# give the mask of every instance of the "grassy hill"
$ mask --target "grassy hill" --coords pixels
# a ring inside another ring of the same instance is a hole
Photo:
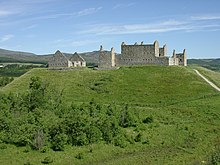
[[[87,69],[68,71],[59,71],[43,69],[34,69],[4,88],[5,91],[15,92],[21,92],[27,90],[30,79],[33,76],[40,76],[45,82],[49,82],[51,86],[55,86],[61,90],[64,90],[65,101],[72,102],[72,101],[81,102],[89,101],[93,98],[105,103],[114,102],[118,104],[126,103],[145,106],[148,105],[156,106],[160,105],[162,106],[195,99],[198,99],[202,97],[213,93],[213,89],[209,87],[206,83],[200,80],[193,71],[183,67],[158,67],[151,66],[147,67],[136,67],[128,68],[126,67],[118,70],[106,71],[99,71]]]
[[[31,77],[36,76],[41,77],[45,84],[49,83],[49,88],[54,89],[55,87],[59,91],[63,91],[63,102],[70,104],[79,104],[89,102],[93,99],[98,103],[103,105],[114,104],[119,107],[123,107],[126,104],[138,115],[141,120],[150,117],[154,120],[148,123],[141,123],[134,127],[124,128],[130,135],[137,135],[138,131],[142,133],[144,139],[142,143],[138,142],[131,144],[124,148],[117,147],[109,144],[100,143],[87,146],[77,147],[67,147],[66,151],[56,152],[51,150],[45,153],[41,153],[37,151],[23,152],[27,148],[17,147],[10,145],[5,149],[1,149],[0,164],[23,164],[29,162],[34,164],[38,164],[47,157],[53,158],[53,164],[153,164],[204,164],[220,162],[220,132],[219,128],[220,122],[220,94],[212,88],[198,76],[195,73],[191,68],[183,67],[147,66],[143,67],[123,67],[118,70],[102,71],[87,69],[64,71],[58,71],[43,69],[33,69],[15,80],[0,91],[6,93],[24,93],[28,89]],[[215,81],[219,80],[220,75],[200,68],[206,76]],[[14,154],[13,158],[9,157]]]
[[[188,59],[187,61],[189,65],[198,65],[206,68],[209,69],[216,71],[220,71],[220,59]]]

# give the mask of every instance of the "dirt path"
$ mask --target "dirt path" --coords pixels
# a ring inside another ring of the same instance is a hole
[[[194,69],[195,72],[202,78],[211,86],[215,89],[220,92],[220,88],[215,85],[215,84],[210,81],[199,72],[198,70]]]

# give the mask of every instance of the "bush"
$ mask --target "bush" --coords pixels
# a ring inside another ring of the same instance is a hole
[[[80,152],[81,153],[79,153],[74,157],[78,159],[83,159],[84,158],[84,154]]]
[[[100,129],[94,126],[89,126],[87,129],[87,136],[89,143],[94,143],[100,140],[102,136],[102,134],[100,130],[98,130]]]
[[[3,143],[0,143],[0,150],[7,149],[7,145]]]
[[[125,136],[121,134],[117,135],[114,139],[114,145],[117,146],[122,147],[120,148],[125,148],[127,146],[127,142]]]
[[[143,123],[147,124],[152,123],[153,123],[153,117],[151,115],[150,117],[146,117],[143,121]]]
[[[51,146],[52,144],[52,149],[56,151],[63,151],[66,143],[67,143],[67,136],[63,133],[59,133],[61,134],[56,134],[52,139]]]
[[[220,162],[220,150],[215,151],[213,154],[212,154],[210,159],[207,164],[210,165],[218,165]]]
[[[45,138],[43,130],[37,130],[35,134],[33,143],[32,144],[34,148],[35,149],[39,150],[42,149],[45,144]]]
[[[53,163],[53,159],[52,158],[48,156],[49,157],[45,157],[44,160],[41,161],[42,164],[48,164]]]
[[[14,78],[12,77],[4,77],[0,78],[0,87],[4,87],[5,86],[14,80]]]
[[[143,137],[142,133],[138,133],[134,140],[136,142],[142,142]]]
[[[134,126],[136,126],[137,122],[137,118],[135,114],[134,114],[132,110],[128,109],[128,105],[126,105],[122,111],[120,117],[119,125],[124,128]]]

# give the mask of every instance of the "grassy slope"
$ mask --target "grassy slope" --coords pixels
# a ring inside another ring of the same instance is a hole
[[[186,164],[197,163],[207,159],[215,149],[215,145],[220,145],[219,137],[220,133],[219,127],[220,121],[220,95],[208,85],[189,68],[179,67],[163,67],[150,66],[146,67],[141,67],[123,68],[118,70],[108,71],[96,71],[87,69],[70,71],[53,71],[42,69],[34,69],[14,81],[14,82],[3,88],[3,92],[21,92],[27,90],[30,77],[35,76],[40,76],[46,82],[51,82],[50,88],[54,86],[60,89],[64,89],[64,98],[68,103],[75,102],[75,103],[89,101],[94,97],[97,102],[104,103],[110,103],[114,102],[119,105],[127,103],[133,108],[144,118],[148,116],[153,116],[154,122],[150,124],[142,124],[135,128],[129,128],[128,131],[135,135],[138,131],[142,131],[145,139],[150,144],[144,144],[136,143],[125,148],[116,147],[109,145],[99,144],[91,146],[69,148],[63,152],[56,152],[50,151],[46,153],[41,153],[34,151],[27,153],[23,152],[24,148],[17,148],[10,146],[6,150],[1,150],[0,163],[19,164],[23,164],[29,161],[34,164],[39,164],[46,156],[50,156],[54,159],[54,164],[133,164]],[[74,157],[79,153],[84,153],[84,158],[80,160]],[[8,157],[8,155],[14,155],[13,159]],[[219,74],[213,77],[220,78]],[[88,152],[92,148],[93,152]]]
[[[206,95],[212,94],[215,92],[191,70],[181,67],[159,67],[152,66],[148,67],[143,67],[123,68],[118,70],[106,71],[97,71],[88,69],[68,71],[58,71],[42,69],[34,69],[32,70],[4,88],[4,91],[11,92],[21,92],[27,90],[31,76],[37,76],[42,77],[43,81],[51,83],[51,87],[55,86],[61,90],[64,90],[64,96],[66,101],[71,102],[81,102],[90,101],[93,97],[102,103],[114,102],[118,104],[127,103],[136,105],[151,106],[160,106],[169,105],[175,103],[198,99]]]
[[[220,72],[216,72],[202,67],[195,67],[194,65],[194,68],[200,71],[202,75],[203,74],[205,76],[219,87],[220,87]]]

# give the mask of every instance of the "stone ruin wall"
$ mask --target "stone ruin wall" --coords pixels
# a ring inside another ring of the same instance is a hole
[[[120,66],[139,65],[145,65],[149,64],[162,65],[167,65],[165,66],[172,65],[182,65],[186,66],[186,54],[185,49],[182,54],[178,54],[172,55],[174,56],[170,58],[166,56],[167,54],[167,46],[165,45],[161,48],[160,49],[159,45],[158,41],[155,41],[154,44],[150,44],[144,45],[142,41],[140,45],[136,43],[133,45],[127,45],[123,42],[121,45],[121,55],[115,55],[113,47],[111,51],[112,52],[103,51],[101,45],[99,58],[99,62],[98,67],[108,68],[116,66]]]
[[[163,48],[159,48],[159,56],[161,57],[162,56],[166,56],[167,54],[167,46],[165,45],[164,44]]]
[[[120,64],[123,65],[128,65],[149,64],[154,63],[156,58],[155,57],[155,49],[154,45],[122,45],[121,48],[121,53]]]
[[[99,59],[98,64],[99,67],[103,68],[107,67],[111,67],[112,62],[111,58],[112,59],[109,52],[105,51],[101,50],[103,51],[100,51]]]
[[[135,44],[136,45],[128,45],[122,44],[121,47],[121,53],[120,64],[123,65],[141,65],[152,64],[165,65],[169,65],[169,58],[164,56],[166,55],[166,46],[162,47],[164,48],[159,48],[159,44],[156,40],[153,45],[142,45],[144,44],[139,45]]]
[[[99,57],[98,66],[104,68],[114,67],[116,66],[118,61],[119,61],[115,54],[115,52],[114,48],[111,48],[111,51],[109,52],[103,50],[102,45],[100,48],[100,52]]]
[[[57,51],[53,57],[49,62],[49,67],[69,67],[71,66],[71,62],[66,58],[65,57],[61,52]]]

